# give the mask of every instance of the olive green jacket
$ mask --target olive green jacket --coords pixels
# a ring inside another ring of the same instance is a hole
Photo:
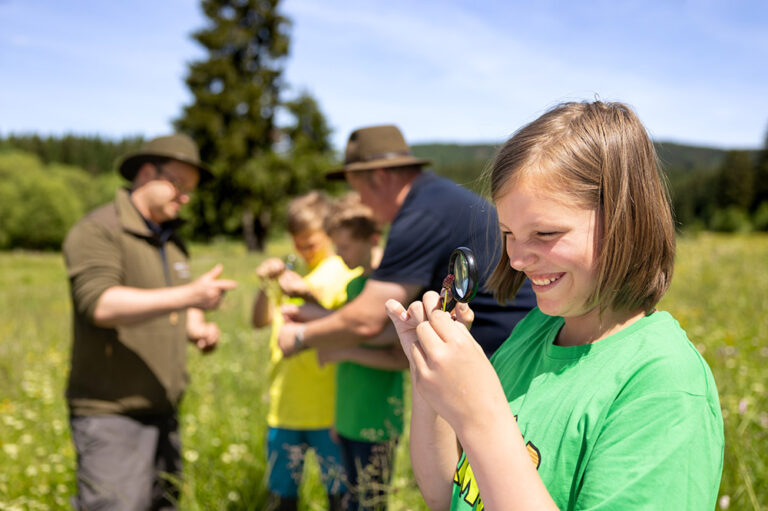
[[[186,248],[173,233],[165,243],[150,229],[131,201],[128,190],[118,190],[115,201],[90,212],[70,230],[62,248],[70,280],[73,308],[73,345],[70,375],[66,394],[72,415],[128,414],[135,415],[170,413],[176,409],[187,383],[186,364],[186,312],[182,310],[126,326],[104,329],[93,324],[93,314],[98,300],[104,291],[113,286],[124,286],[148,289],[184,284],[190,280]]]

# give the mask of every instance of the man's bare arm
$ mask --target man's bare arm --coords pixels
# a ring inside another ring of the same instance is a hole
[[[403,284],[369,279],[360,295],[343,307],[323,318],[300,325],[294,324],[285,324],[281,330],[278,341],[281,348],[288,357],[299,347],[295,345],[296,332],[303,328],[303,342],[306,347],[321,349],[336,349],[359,345],[380,333],[389,321],[384,305],[389,298],[408,303],[416,297],[422,288],[414,284]]]
[[[217,308],[225,292],[236,287],[236,281],[218,278],[222,272],[221,264],[217,266],[189,284],[171,287],[152,289],[144,289],[122,286],[113,286],[104,291],[98,299],[93,316],[94,325],[105,327],[112,327],[137,323],[173,311],[193,307],[205,310]]]

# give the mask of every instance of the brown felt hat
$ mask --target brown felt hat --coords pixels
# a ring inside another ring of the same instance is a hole
[[[144,143],[139,151],[126,155],[119,165],[120,174],[130,181],[134,179],[140,167],[146,162],[156,158],[167,158],[179,161],[196,167],[200,174],[200,184],[213,178],[211,171],[200,160],[198,145],[189,136],[182,134],[175,134],[167,136],[158,137]]]
[[[380,168],[400,167],[417,165],[421,166],[431,164],[430,160],[415,157],[411,154],[410,149],[399,129],[393,125],[381,125],[357,129],[351,133],[346,146],[344,167],[325,174],[327,179],[343,179],[345,172],[365,171]]]

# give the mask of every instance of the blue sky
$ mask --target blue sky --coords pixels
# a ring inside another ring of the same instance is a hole
[[[286,0],[281,9],[293,21],[291,56],[286,64],[287,97],[306,89],[316,97],[334,130],[333,143],[341,149],[350,130],[362,125],[396,122],[411,142],[499,142],[559,101],[588,99],[621,100],[633,106],[655,139],[726,148],[760,148],[768,127],[768,1],[538,1],[388,0],[384,1]],[[133,135],[153,136],[170,132],[171,122],[192,99],[183,81],[188,63],[204,56],[202,49],[188,36],[206,22],[195,0],[133,0],[127,3],[98,0],[0,0],[0,133],[95,134],[110,137]]]

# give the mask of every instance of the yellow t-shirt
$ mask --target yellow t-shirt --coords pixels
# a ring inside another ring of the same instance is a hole
[[[292,429],[319,429],[332,427],[334,421],[336,389],[336,364],[330,364],[320,368],[315,350],[307,350],[287,359],[282,356],[282,352],[277,344],[277,335],[284,320],[277,309],[273,312],[273,320],[270,341],[270,405],[267,420],[269,426]],[[346,303],[346,284],[361,273],[361,268],[350,270],[339,256],[334,255],[319,262],[304,278],[313,294],[321,305],[328,309],[336,309]]]

